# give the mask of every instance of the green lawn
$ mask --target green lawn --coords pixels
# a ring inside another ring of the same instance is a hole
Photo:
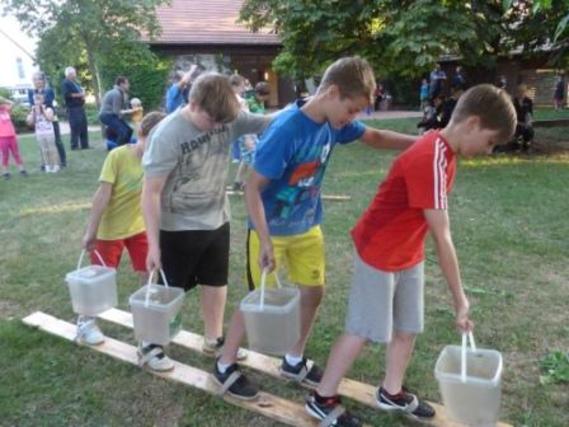
[[[277,424],[202,393],[156,378],[136,368],[24,326],[19,320],[37,309],[70,321],[74,319],[63,277],[75,267],[88,212],[88,207],[105,153],[103,148],[69,153],[69,168],[56,176],[39,173],[37,146],[29,135],[19,141],[31,176],[26,179],[15,175],[11,181],[0,181],[0,341],[0,425],[35,426],[89,425],[198,426],[271,426]],[[569,327],[567,323],[569,231],[567,185],[569,181],[569,154],[559,154],[548,157],[498,157],[461,161],[450,208],[453,230],[463,276],[473,307],[478,346],[499,349],[505,357],[502,418],[516,425],[541,426],[569,426],[567,384],[540,385],[540,360],[551,351],[569,351]],[[352,202],[327,202],[323,228],[326,236],[328,292],[308,348],[309,356],[324,364],[334,338],[342,332],[351,267],[352,250],[348,232],[370,200],[394,157],[390,153],[375,152],[358,144],[337,149],[328,170],[323,192],[352,195]],[[431,400],[440,400],[433,372],[435,359],[445,344],[460,342],[454,329],[449,295],[429,244],[426,295],[426,332],[420,337],[407,379],[408,386]],[[242,199],[232,199],[233,212],[229,314],[246,292],[243,277],[244,269],[245,213]],[[348,376],[376,384],[384,366],[382,348],[375,346],[367,348]],[[277,380],[254,374],[265,390],[301,402],[306,392]],[[372,425],[409,425],[406,421],[345,401],[348,406],[357,411]],[[125,261],[118,275],[120,307],[126,310],[128,296],[137,288],[136,279]],[[195,292],[187,295],[184,311],[184,328],[198,332],[203,331]],[[171,355],[178,360],[207,370],[212,366],[212,360],[172,346]],[[106,334],[134,344],[130,331],[105,323],[101,324]],[[385,121],[372,124],[414,132],[415,119]]]

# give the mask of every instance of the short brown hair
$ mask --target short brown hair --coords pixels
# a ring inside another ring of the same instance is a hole
[[[245,82],[245,81],[244,77],[238,74],[232,74],[229,78],[229,82],[232,87],[237,87],[242,86]]]
[[[227,77],[218,73],[209,73],[200,75],[192,85],[189,96],[190,102],[194,102],[197,106],[203,110],[217,123],[224,123],[232,121],[238,116],[240,109],[240,104],[232,89]]]
[[[152,129],[163,119],[167,116],[162,112],[154,111],[145,115],[140,123],[139,130],[139,135],[143,137],[147,137]]]
[[[342,58],[336,61],[327,68],[317,91],[325,90],[332,85],[337,85],[341,97],[346,97],[350,98],[363,97],[369,100],[370,104],[373,102],[373,95],[376,88],[376,82],[373,70],[368,61],[358,56]]]
[[[508,141],[514,134],[517,122],[516,113],[511,98],[506,91],[490,84],[480,84],[469,89],[460,97],[451,117],[451,123],[459,123],[473,116],[479,117],[482,128],[494,131],[499,131],[499,143]]]

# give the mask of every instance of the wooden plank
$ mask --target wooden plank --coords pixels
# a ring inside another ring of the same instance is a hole
[[[313,427],[318,425],[318,421],[307,414],[302,405],[261,391],[259,398],[253,401],[243,401],[227,395],[222,398],[232,404],[246,409],[291,426],[300,426]],[[211,378],[209,373],[199,369],[174,361],[175,366],[174,370],[164,373],[148,372],[165,379],[191,386],[211,394],[216,394],[218,389],[217,385]],[[23,319],[24,323],[28,325],[73,342],[77,330],[75,325],[41,312],[36,312]],[[106,336],[105,343],[88,348],[128,363],[137,366],[136,348],[130,345]]]
[[[532,126],[535,128],[542,128],[565,127],[569,127],[569,118],[561,118],[557,119],[551,119],[537,120],[533,121]]]
[[[349,201],[353,198],[352,197],[348,195],[329,195],[325,194],[321,196],[322,199],[328,201]],[[226,194],[232,196],[236,195],[239,196],[243,196],[244,192],[242,191],[226,190]]]
[[[376,387],[368,384],[345,378],[341,382],[338,390],[339,394],[364,404],[373,408],[377,409],[375,398]],[[276,358],[252,351],[248,349],[248,357],[239,364],[245,366],[276,378],[283,379],[279,371],[281,360]],[[203,354],[202,348],[203,342],[203,336],[188,331],[182,330],[172,341],[172,343]],[[132,315],[128,312],[116,309],[111,309],[99,315],[100,318],[129,328],[133,327]],[[437,415],[429,424],[434,426],[445,427],[451,427],[460,426],[460,424],[452,422],[447,418],[444,406],[432,402],[428,402],[435,408]],[[499,423],[498,426],[503,427],[509,427],[509,424]]]

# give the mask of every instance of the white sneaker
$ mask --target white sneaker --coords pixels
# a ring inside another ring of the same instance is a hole
[[[77,334],[76,339],[79,343],[83,344],[92,345],[98,345],[104,342],[105,338],[103,334],[97,325],[95,319],[91,317],[83,316],[79,316],[77,324]]]
[[[138,345],[137,353],[139,366],[142,367],[146,366],[150,369],[157,372],[165,372],[174,369],[174,362],[165,354],[162,346],[155,344],[142,345],[142,343]]]
[[[59,165],[56,165],[52,166],[52,173],[56,173],[59,172],[60,168],[60,166]]]
[[[51,173],[52,171],[52,167],[49,165],[45,165],[44,169],[45,171],[45,173]]]

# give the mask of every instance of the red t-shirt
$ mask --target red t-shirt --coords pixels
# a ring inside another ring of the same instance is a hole
[[[394,162],[386,179],[380,184],[377,194],[352,231],[353,241],[360,257],[368,264],[384,271],[397,271],[411,267],[424,259],[424,243],[428,228],[423,209],[447,209],[447,194],[451,191],[456,171],[456,157],[447,141],[436,131],[427,134],[400,155]]]

